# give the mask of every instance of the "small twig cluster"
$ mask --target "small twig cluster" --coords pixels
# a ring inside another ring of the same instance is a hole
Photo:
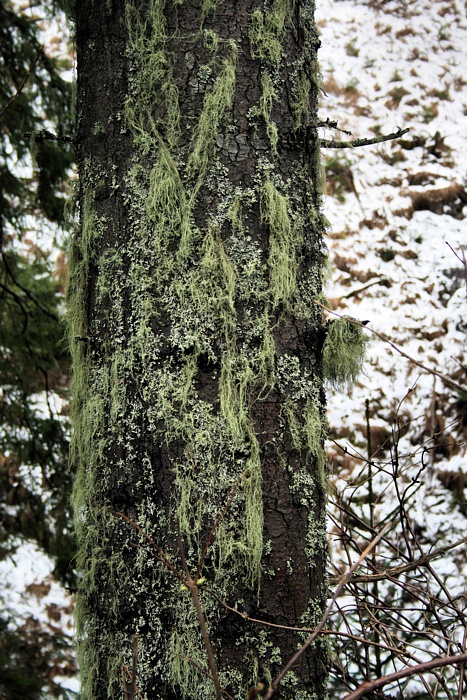
[[[333,649],[332,687],[338,692],[345,686],[352,691],[344,700],[356,700],[362,696],[384,698],[375,691],[389,684],[399,693],[395,697],[414,698],[439,698],[440,690],[448,700],[460,700],[464,692],[464,664],[467,659],[467,610],[464,596],[453,590],[441,568],[434,565],[448,554],[459,553],[467,541],[467,536],[441,546],[426,541],[423,531],[410,514],[424,474],[430,468],[431,438],[409,454],[403,454],[400,443],[401,433],[396,416],[391,436],[384,447],[391,456],[386,460],[377,459],[371,448],[369,423],[367,433],[368,457],[334,440],[335,452],[362,464],[357,474],[336,494],[331,515],[337,546],[341,549],[343,561],[350,562],[361,549],[361,541],[372,537],[389,521],[397,520],[397,528],[381,539],[371,558],[366,560],[366,569],[353,573],[347,585],[347,597],[332,620]],[[383,497],[391,488],[393,492],[391,502],[396,504],[389,513],[377,517],[378,510],[384,513]],[[440,669],[454,664],[460,665],[460,671],[455,675],[443,673]],[[406,684],[414,676],[418,676],[419,683]],[[336,565],[335,581],[339,578],[340,567]]]

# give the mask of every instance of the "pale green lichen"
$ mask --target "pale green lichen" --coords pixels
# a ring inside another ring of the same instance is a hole
[[[300,225],[291,219],[289,212],[289,203],[287,198],[281,194],[270,180],[266,180],[263,186],[261,194],[261,214],[263,222],[268,223],[270,229],[269,250],[270,286],[275,307],[280,304],[287,306],[290,302],[296,290],[298,262],[297,249],[300,242],[302,233]]]
[[[219,35],[214,31],[210,29],[204,29],[203,32],[204,45],[212,54],[216,54],[218,49],[219,43]]]
[[[304,75],[300,75],[294,84],[296,98],[292,104],[294,115],[295,126],[297,129],[308,125],[309,121],[309,117],[311,109],[310,101],[311,85],[309,78]]]
[[[249,33],[252,56],[260,58],[261,60],[277,69],[282,58],[283,48],[282,43],[285,31],[286,18],[290,16],[292,7],[292,3],[287,0],[274,0],[272,4],[263,12],[258,9],[254,10],[251,16]]]
[[[195,128],[192,148],[189,157],[187,166],[188,174],[197,175],[197,181],[192,194],[192,198],[196,195],[205,179],[209,164],[212,157],[220,123],[225,113],[231,107],[235,85],[235,68],[238,50],[236,43],[231,40],[229,56],[224,59],[221,71],[217,78],[211,91],[206,94],[202,112]]]
[[[361,325],[352,322],[351,318],[342,318],[328,322],[326,330],[326,338],[323,349],[323,375],[335,388],[351,387],[361,372],[368,338],[364,333]]]
[[[277,100],[277,96],[271,79],[267,72],[263,72],[261,79],[261,84],[262,90],[260,100],[260,110],[266,126],[266,132],[274,152],[277,152],[278,136],[277,125],[271,121],[271,116],[274,100]]]

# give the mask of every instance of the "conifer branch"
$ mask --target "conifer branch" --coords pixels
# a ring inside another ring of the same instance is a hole
[[[44,46],[41,46],[37,52],[35,57],[20,85],[16,91],[6,103],[0,110],[0,119],[2,116],[6,112],[16,99],[18,99],[28,79],[31,75],[38,61],[41,54],[44,49]]]
[[[65,135],[63,136],[59,136],[47,130],[43,129],[43,130],[25,132],[24,136],[29,139],[33,139],[35,143],[36,142],[42,142],[46,140],[69,143],[74,143],[74,138],[70,136]]]

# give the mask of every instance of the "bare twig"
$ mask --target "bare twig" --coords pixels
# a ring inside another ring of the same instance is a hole
[[[122,663],[122,668],[124,671],[128,676],[131,682],[133,682],[133,676],[132,674],[126,665]],[[138,696],[139,700],[144,700],[144,699],[137,685],[135,685],[135,691]],[[126,689],[126,682],[123,677],[124,685],[125,691]],[[128,698],[127,694],[125,694],[125,698]]]
[[[319,128],[330,128],[336,130],[349,136],[351,136],[352,132],[347,131],[338,127],[338,122],[334,120],[330,120],[328,117],[325,121],[318,121],[315,126]]]
[[[9,262],[8,256],[3,252],[1,252],[2,261],[5,267],[6,272],[13,282],[15,286],[19,288],[40,310],[42,312],[58,323],[60,323],[59,317],[42,304],[30,290],[22,285],[15,276]],[[15,293],[8,290],[10,294],[14,295],[17,299],[21,299]],[[8,288],[2,286],[6,290]]]
[[[151,545],[154,550],[153,555],[161,562],[184,584],[186,584],[185,578],[178,571],[172,562],[170,561],[165,553],[149,535],[136,523],[123,513],[121,512],[108,509],[110,513],[119,517],[126,521],[129,525],[143,536]]]
[[[344,697],[343,700],[356,700],[371,693],[381,687],[397,680],[430,671],[433,669],[449,665],[455,665],[467,662],[467,653],[441,658],[437,658],[427,662],[406,668],[402,670],[382,677],[374,681],[367,682],[363,684],[353,692]]]
[[[459,685],[458,694],[458,700],[462,700],[463,696],[463,691],[465,675],[465,664],[461,664],[460,671]],[[465,653],[467,638],[467,625],[464,629],[464,634],[463,638],[462,647]]]
[[[363,324],[357,320],[340,314],[327,307],[316,299],[315,304],[319,306],[329,313],[338,317],[346,320],[356,325],[366,329],[389,345],[398,353],[420,368],[429,373],[440,378],[444,383],[449,385],[462,392],[467,392],[467,387],[459,384],[446,375],[443,374],[427,366],[410,356],[384,335],[376,331],[367,325]]]
[[[467,260],[465,251],[465,247],[463,246],[460,247],[461,252],[459,255],[447,241],[446,243],[450,249],[456,257],[461,263],[464,269],[464,273],[466,289],[466,294],[467,292]]]
[[[352,148],[372,145],[399,138],[409,132],[409,128],[404,129],[398,128],[398,132],[372,138],[361,138],[350,142],[321,139],[320,142],[321,147],[328,148]]]
[[[36,55],[34,59],[16,92],[6,103],[0,110],[0,118],[6,112],[16,99],[18,99],[28,79],[31,75],[37,63],[42,52],[43,52],[44,46],[41,46],[38,50]]]
[[[120,665],[121,671],[121,678],[122,682],[123,696],[124,700],[128,700],[128,693],[125,674],[125,670],[126,668],[123,662],[122,657],[121,659]]]
[[[214,678],[199,664],[192,658],[179,653],[176,655],[188,661],[192,664],[204,675],[211,680]],[[221,691],[225,696],[231,700],[235,700],[225,689],[221,687]]]
[[[295,664],[306,650],[323,630],[326,623],[337,599],[342,593],[346,585],[351,578],[353,572],[364,560],[392,525],[392,523],[388,523],[374,539],[370,543],[355,562],[353,563],[348,572],[344,575],[336,588],[329,604],[319,624],[299,650],[292,656],[269,687],[265,695],[265,700],[269,700],[276,690],[282,680],[287,673]]]
[[[136,688],[137,664],[137,651],[138,635],[134,634],[132,638],[133,643],[132,654],[132,677],[129,695],[129,700],[134,700],[135,696]]]
[[[212,591],[204,586],[200,586],[201,590],[210,595],[223,607],[241,618],[246,622],[289,631],[293,631],[301,633],[313,633],[316,629],[305,627],[296,627],[272,623],[267,621],[251,617],[237,609],[230,606]],[[399,649],[393,645],[376,642],[374,640],[365,638],[352,634],[330,629],[322,629],[320,634],[335,637],[341,637],[371,647],[377,647],[397,655],[401,658],[409,658],[415,661],[419,660],[404,648]]]
[[[351,578],[352,583],[365,583],[382,580],[394,577],[420,567],[441,556],[447,552],[467,542],[467,536],[451,544],[439,548],[434,552],[424,555],[413,561],[372,574],[364,575],[359,575]]]
[[[204,615],[199,598],[196,580],[191,577],[186,559],[180,531],[179,521],[176,517],[177,539],[180,556],[182,560],[182,564],[186,577],[185,584],[191,593],[197,614],[200,628],[205,646],[209,664],[216,693],[216,700],[221,700],[221,688],[218,676],[213,652],[209,636],[207,630]]]
[[[371,281],[367,283],[362,286],[352,290],[346,294],[339,297],[339,299],[348,299],[359,294],[365,290],[373,286],[383,284],[381,285],[385,285],[388,283],[388,279],[386,277],[382,277]]]

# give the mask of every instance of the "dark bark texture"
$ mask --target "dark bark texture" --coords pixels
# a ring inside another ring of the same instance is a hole
[[[80,181],[80,226],[72,242],[68,310],[74,364],[73,439],[72,460],[77,472],[74,503],[82,582],[77,601],[77,622],[84,699],[124,698],[123,677],[130,685],[133,635],[138,635],[137,688],[146,700],[185,698],[203,700],[216,697],[192,598],[155,549],[116,512],[122,512],[150,536],[182,574],[175,523],[177,517],[190,569],[194,577],[206,539],[235,487],[235,494],[208,546],[201,574],[206,580],[199,593],[223,689],[239,700],[258,682],[269,683],[304,639],[299,633],[252,623],[222,606],[220,599],[243,614],[279,625],[311,627],[320,620],[326,599],[325,457],[321,355],[323,336],[320,309],[312,302],[320,295],[325,256],[321,243],[325,222],[320,211],[319,145],[316,132],[318,42],[311,3],[297,0],[251,1],[79,0],[76,9],[76,37],[78,57],[77,141]],[[300,700],[325,697],[326,647],[318,641],[286,677],[276,697]]]

